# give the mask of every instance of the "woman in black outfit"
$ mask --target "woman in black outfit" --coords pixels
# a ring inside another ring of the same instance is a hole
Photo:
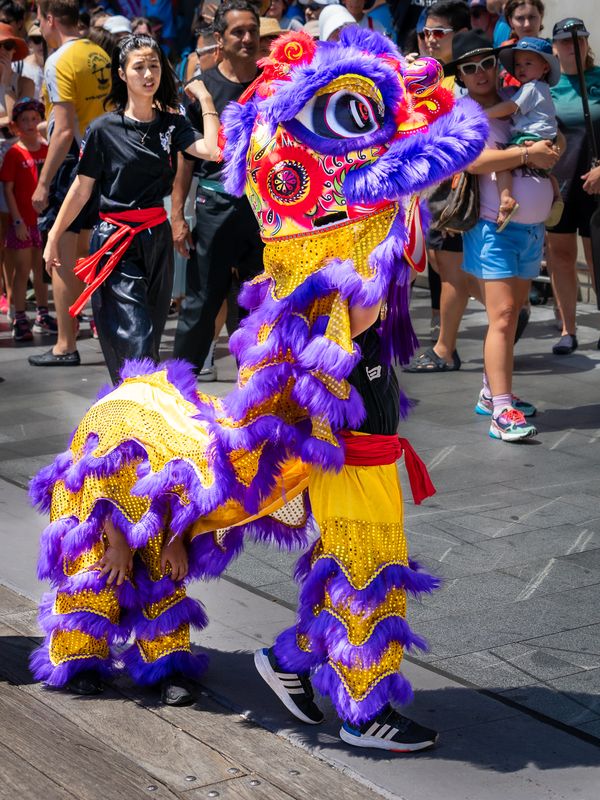
[[[74,315],[82,309],[90,295],[100,341],[112,381],[117,382],[120,369],[126,359],[148,357],[158,361],[160,340],[168,314],[173,276],[173,248],[171,231],[162,199],[171,194],[179,150],[206,160],[216,160],[218,156],[217,138],[219,119],[210,96],[201,80],[187,85],[186,90],[200,102],[204,125],[204,139],[181,114],[171,111],[178,107],[176,83],[171,67],[155,40],[147,36],[130,36],[122,41],[112,56],[112,89],[105,104],[114,110],[94,121],[87,131],[82,143],[78,173],[49,234],[44,256],[48,270],[59,265],[57,243],[61,235],[83,207],[97,186],[100,196],[100,221],[93,230],[90,250],[92,255],[77,264],[76,273],[89,285],[70,311]]]

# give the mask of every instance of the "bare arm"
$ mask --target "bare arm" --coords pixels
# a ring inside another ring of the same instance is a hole
[[[60,267],[60,262],[58,251],[58,240],[81,211],[91,196],[96,179],[77,174],[61,206],[53,226],[50,231],[44,253],[47,271],[51,272],[54,267]]]
[[[487,116],[492,119],[510,116],[518,111],[519,108],[517,104],[512,101],[508,100],[494,105],[485,109]]]
[[[351,337],[354,338],[362,333],[372,326],[376,322],[379,317],[382,303],[381,302],[376,305],[364,308],[359,306],[354,306],[349,308],[349,313],[351,332]]]
[[[528,146],[518,146],[501,149],[485,148],[478,158],[469,166],[467,171],[476,175],[515,169],[520,166],[529,166],[540,169],[551,169],[558,159],[559,155],[557,150],[549,140],[535,142]]]
[[[115,580],[117,585],[121,585],[131,570],[133,565],[133,558],[132,553],[126,540],[122,533],[118,531],[108,518],[104,525],[104,531],[108,542],[108,546],[103,556],[96,565],[101,568],[100,575],[108,575],[107,584],[111,585]]]
[[[65,159],[68,153],[76,133],[76,125],[77,127],[75,108],[72,103],[65,102],[54,104],[54,125],[50,139],[47,156],[41,171],[37,187],[32,197],[32,203],[36,212],[41,213],[48,204],[48,198],[50,185],[59,168]]]
[[[178,158],[177,170],[173,185],[171,209],[171,222],[174,247],[183,257],[187,258],[192,244],[191,233],[184,216],[184,207],[192,181],[194,163],[179,153]]]
[[[186,92],[191,96],[196,98],[200,103],[203,120],[204,132],[204,138],[196,141],[186,151],[189,155],[206,160],[215,161],[220,157],[218,145],[218,136],[220,121],[211,96],[201,80],[196,80],[186,86]]]

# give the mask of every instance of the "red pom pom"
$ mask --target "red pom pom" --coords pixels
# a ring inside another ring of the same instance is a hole
[[[270,51],[270,60],[279,64],[293,66],[299,64],[306,64],[311,62],[316,52],[316,42],[310,35],[303,31],[292,31],[278,37],[271,46]]]

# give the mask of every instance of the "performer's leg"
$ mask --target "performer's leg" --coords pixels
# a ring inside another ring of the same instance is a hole
[[[161,339],[169,313],[173,288],[174,266],[174,253],[172,243],[172,234],[170,224],[166,222],[148,231],[149,235],[144,237],[143,243],[144,255],[148,280],[147,300],[152,324],[152,356],[155,361],[160,361],[159,352]]]
[[[162,685],[164,702],[173,705],[181,705],[193,702],[194,698],[181,681],[185,678],[198,679],[207,666],[206,655],[192,653],[190,643],[190,625],[200,630],[207,625],[206,615],[200,602],[187,596],[183,581],[173,579],[161,569],[161,554],[165,538],[171,534],[163,531],[153,538],[135,555],[133,579],[137,589],[137,607],[132,616],[132,624],[135,640],[123,655],[125,666],[134,680],[141,685]]]
[[[391,704],[405,705],[413,698],[410,684],[399,671],[405,648],[426,646],[423,640],[412,632],[405,619],[407,592],[414,594],[434,589],[437,583],[431,576],[418,572],[418,565],[409,562],[403,528],[402,501],[395,464],[381,467],[346,467],[338,474],[315,470],[311,477],[310,492],[312,507],[321,531],[321,538],[298,564],[297,577],[301,584],[297,623],[278,637],[269,655],[277,663],[273,670],[284,684],[286,672],[307,676],[312,671],[312,682],[321,693],[329,695],[340,718],[345,723],[341,737],[357,746],[391,749],[420,749],[433,743],[435,734],[392,712]],[[373,734],[381,729],[388,739],[378,739]],[[378,723],[379,716],[390,721]]]
[[[31,656],[31,668],[35,678],[52,686],[65,687],[82,694],[95,694],[102,690],[102,679],[112,675],[114,663],[110,645],[127,640],[129,629],[121,608],[132,603],[133,590],[129,580],[119,587],[106,585],[107,576],[99,577],[99,570],[92,568],[104,553],[104,544],[100,538],[96,545],[73,560],[63,559],[63,577],[57,589],[45,595],[40,606],[39,624],[45,634],[45,641]]]

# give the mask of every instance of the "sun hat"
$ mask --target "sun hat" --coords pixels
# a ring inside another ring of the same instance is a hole
[[[515,75],[515,53],[518,51],[534,53],[541,57],[548,63],[550,70],[547,76],[548,85],[553,86],[557,84],[560,78],[561,74],[560,64],[558,59],[553,53],[551,44],[545,39],[534,37],[523,37],[514,46],[504,50],[499,55],[499,60],[505,68],[511,75]]]
[[[12,41],[16,44],[12,51],[11,61],[21,61],[29,55],[29,48],[25,40],[15,35],[11,26],[5,23],[0,23],[0,44],[5,41]]]
[[[259,36],[260,38],[271,37],[277,37],[283,34],[284,30],[281,28],[278,19],[267,17],[260,17]]]

